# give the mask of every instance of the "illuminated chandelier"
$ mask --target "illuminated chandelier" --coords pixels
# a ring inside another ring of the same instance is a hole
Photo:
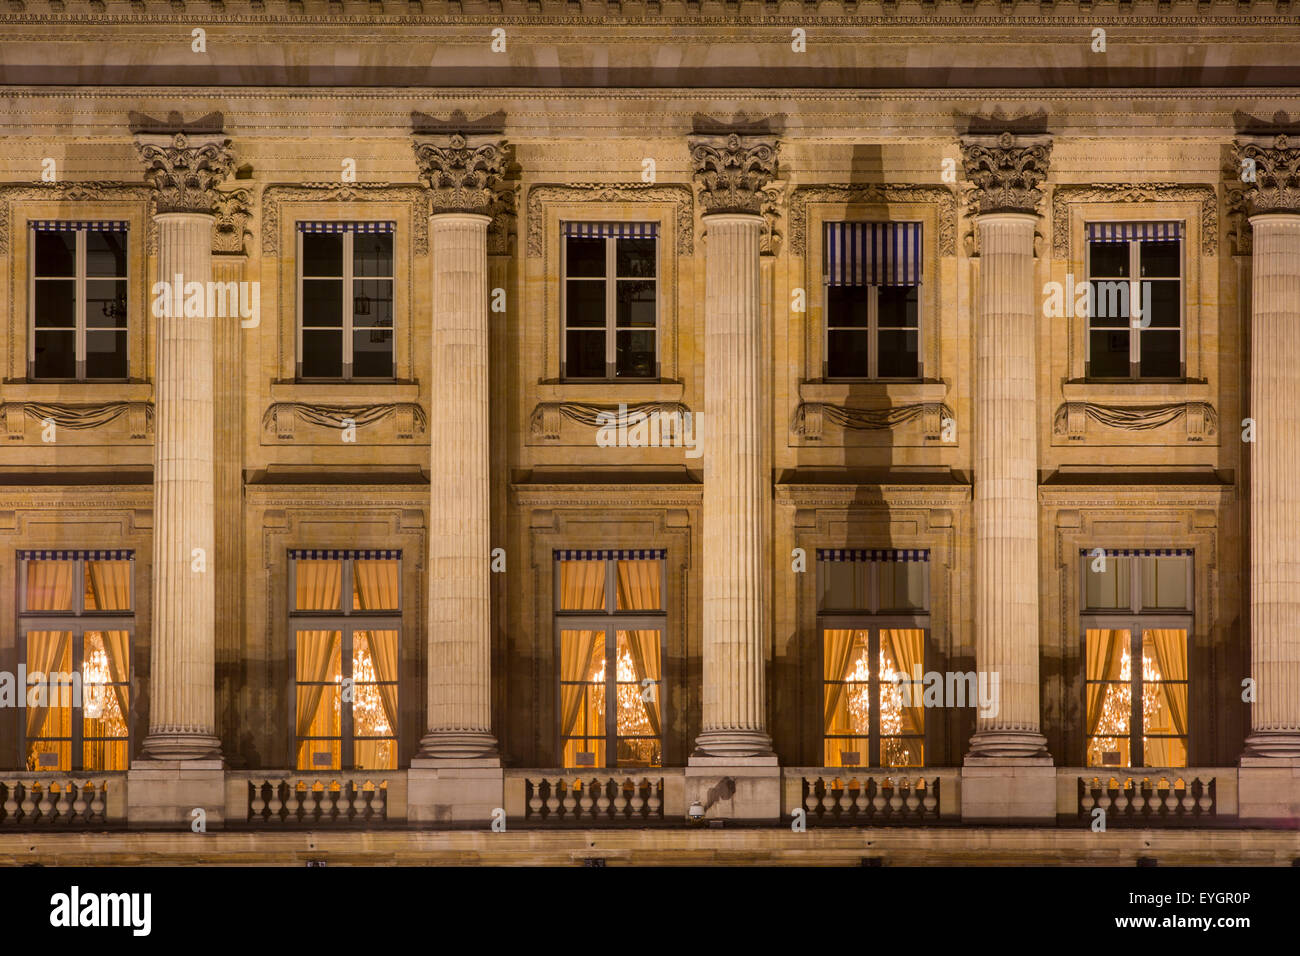
[[[352,704],[355,735],[359,737],[375,737],[390,738],[393,733],[376,681],[377,677],[368,641],[359,638],[354,648],[353,685],[354,696]],[[369,741],[376,746],[376,767],[385,768],[391,765],[391,739]],[[336,720],[339,716],[341,695],[334,695],[333,704]]]
[[[104,720],[114,728],[125,726],[119,703],[112,687],[108,685],[111,679],[106,652],[101,648],[96,648],[83,660],[82,681],[84,701],[83,712],[86,719]]]
[[[879,656],[881,706],[880,727],[883,749],[882,758],[886,766],[911,765],[910,751],[904,742],[895,738],[903,731],[901,673],[895,670],[882,649]],[[865,736],[869,734],[870,696],[868,655],[864,653],[859,655],[851,672],[844,679],[853,683],[848,690],[848,710],[854,734]]]
[[[1123,683],[1108,685],[1096,731],[1090,747],[1098,764],[1105,753],[1119,751],[1120,738],[1128,736],[1132,705],[1131,658],[1128,651],[1122,651],[1118,680]],[[1161,675],[1152,659],[1144,655],[1142,659],[1143,691],[1142,709],[1144,729],[1150,724],[1160,708],[1159,689],[1154,683],[1162,680]],[[1144,746],[1148,737],[1144,735],[1142,739]]]
[[[630,652],[625,648],[618,658],[616,666],[617,687],[616,694],[616,728],[619,737],[651,737],[655,736],[645,705]],[[637,762],[649,764],[653,761],[654,741],[645,739],[620,740],[620,746],[631,750],[631,759]],[[604,684],[607,665],[603,659],[590,678],[592,683]],[[604,697],[600,695],[595,697],[594,704],[598,717],[604,718]]]

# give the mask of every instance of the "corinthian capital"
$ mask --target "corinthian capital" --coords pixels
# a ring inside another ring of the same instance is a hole
[[[221,134],[193,135],[177,134],[141,134],[137,136],[137,150],[146,167],[145,177],[155,191],[157,212],[187,212],[211,214],[217,203],[216,186],[228,177],[234,162],[230,139]]]
[[[1247,215],[1275,212],[1300,213],[1300,145],[1292,145],[1287,136],[1279,135],[1275,137],[1242,137],[1233,142],[1237,170],[1245,186],[1244,195]]]
[[[690,138],[689,143],[695,181],[700,189],[700,200],[705,214],[727,212],[762,213],[765,196],[764,191],[774,177],[778,150],[778,143],[770,137],[731,135],[698,135]]]
[[[960,143],[965,176],[974,186],[974,200],[979,213],[1006,212],[1036,213],[1043,194],[1039,187],[1048,174],[1051,140],[1045,136],[1017,137],[1008,131],[998,136],[969,136]]]
[[[447,135],[417,135],[413,142],[421,180],[431,190],[433,212],[468,212],[486,214],[497,198],[498,184],[505,171],[506,156],[504,139],[493,135],[468,135],[458,133]]]

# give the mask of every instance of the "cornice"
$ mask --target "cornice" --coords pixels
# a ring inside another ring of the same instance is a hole
[[[308,182],[300,184],[274,184],[266,186],[262,193],[262,256],[272,256],[278,254],[281,204],[285,202],[406,202],[412,205],[412,219],[411,225],[415,255],[426,255],[428,247],[429,194],[424,187],[416,185],[391,185],[387,183],[351,183],[347,184]]]
[[[147,251],[152,255],[156,250],[157,230],[153,220],[154,208],[154,191],[148,184],[110,181],[0,184],[0,255],[7,255],[11,252],[12,204],[18,201],[49,202],[147,202],[149,206],[147,218]]]
[[[89,507],[99,509],[138,509],[151,510],[153,506],[153,485],[116,486],[94,485],[62,485],[58,486],[0,486],[0,511],[37,510],[62,510],[72,507]]]
[[[957,209],[956,196],[948,188],[931,185],[886,184],[876,185],[830,184],[826,185],[810,184],[793,189],[789,205],[790,240],[791,254],[799,258],[806,254],[807,242],[807,204],[811,202],[832,202],[848,204],[866,204],[896,202],[927,202],[939,205],[938,250],[941,256],[956,255]]]
[[[581,183],[568,185],[539,184],[529,187],[527,195],[527,258],[541,257],[543,253],[544,218],[542,209],[543,203],[591,202],[595,203],[670,202],[676,205],[677,255],[693,256],[694,244],[693,196],[690,188],[681,184],[612,183]]]
[[[823,507],[857,509],[886,506],[897,507],[932,508],[938,506],[962,506],[972,500],[972,486],[961,484],[837,484],[776,483],[775,488],[775,499],[780,504],[802,507]]]
[[[1096,184],[1065,184],[1054,186],[1052,196],[1052,218],[1053,256],[1061,260],[1069,256],[1069,204],[1083,202],[1120,202],[1129,203],[1183,201],[1198,201],[1201,206],[1200,234],[1202,255],[1212,256],[1218,254],[1218,211],[1216,190],[1211,186],[1170,183],[1100,183]]]
[[[509,487],[512,504],[523,507],[572,507],[583,508],[598,506],[620,509],[644,509],[648,507],[688,507],[701,505],[703,500],[703,484],[526,484],[512,483]]]

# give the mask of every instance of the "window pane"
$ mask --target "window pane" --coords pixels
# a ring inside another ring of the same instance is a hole
[[[621,377],[643,378],[655,376],[655,330],[633,331],[620,330],[616,332],[616,376]]]
[[[580,378],[606,378],[605,348],[605,332],[601,330],[569,330],[566,335],[565,375],[569,377]]]
[[[870,762],[869,751],[869,740],[865,737],[827,737],[824,741],[824,766],[831,767],[843,766],[848,767],[868,766]]]
[[[606,276],[605,261],[605,240],[600,238],[574,237],[566,237],[566,277],[595,277],[602,278]]]
[[[76,273],[76,232],[55,232],[37,231],[35,235],[35,276],[73,277]]]
[[[1095,328],[1128,328],[1130,323],[1132,288],[1128,281],[1092,281],[1089,286],[1092,299],[1088,305],[1090,325]]]
[[[1186,733],[1188,722],[1188,685],[1184,683],[1155,682],[1144,685],[1143,704],[1143,732],[1148,735],[1182,736]]]
[[[398,712],[398,630],[359,632],[354,633],[352,673],[355,684],[352,708],[354,735],[354,761],[357,769],[396,769],[396,740]]]
[[[866,561],[819,561],[819,577],[821,584],[821,608],[827,610],[869,610],[867,593],[869,565]]]
[[[303,330],[302,376],[309,378],[321,378],[340,377],[343,371],[342,350],[342,336],[340,331]]]
[[[86,337],[86,357],[85,374],[87,379],[126,379],[128,370],[127,355],[127,338],[124,330],[120,331],[88,331]]]
[[[1176,330],[1162,330],[1148,329],[1140,332],[1141,340],[1140,375],[1144,378],[1178,378],[1181,374],[1180,333]]]
[[[131,609],[131,572],[133,564],[128,560],[86,560],[84,606],[86,610],[122,611]]]
[[[75,331],[46,331],[38,329],[35,334],[34,351],[34,376],[39,379],[53,379],[74,378],[76,374]]]
[[[73,595],[76,567],[76,561],[46,560],[29,560],[25,562],[26,572],[26,590],[23,609],[30,611],[71,611],[73,606]]]
[[[352,315],[354,327],[361,328],[393,328],[394,316],[393,309],[392,280],[369,280],[353,281]]]
[[[1189,561],[1187,557],[1170,556],[1166,557],[1148,557],[1142,559],[1142,607],[1150,609],[1189,609],[1187,582]]]
[[[343,300],[342,296],[343,284],[342,280],[326,280],[314,279],[303,281],[303,302],[302,323],[304,327],[343,327]]]
[[[1130,680],[1130,676],[1122,676],[1128,666],[1131,633],[1127,630],[1111,629],[1088,629],[1085,636],[1086,654],[1086,681]],[[1089,725],[1093,723],[1095,704],[1099,706],[1104,698],[1104,690],[1098,685],[1089,687]],[[1099,695],[1094,703],[1094,695]]]
[[[569,280],[566,284],[566,322],[569,327],[605,328],[605,283],[581,280]]]
[[[127,274],[127,232],[113,231],[89,230],[86,235],[86,276],[91,277],[116,277],[125,278]]]
[[[353,361],[352,376],[356,378],[391,378],[394,372],[393,355],[393,333],[391,329],[367,329],[353,331]]]
[[[298,630],[296,634],[297,657],[296,678],[299,682],[318,683],[337,683],[342,681],[341,632],[330,630]],[[302,693],[301,687],[299,693],[301,711]]]
[[[83,736],[87,738],[125,738],[128,732],[129,696],[129,656],[127,631],[106,632],[87,632],[84,637],[82,671]]]
[[[877,563],[879,588],[879,610],[908,610],[925,608],[925,578],[928,572],[928,563],[917,561],[882,561]]]
[[[1188,677],[1187,654],[1187,630],[1162,628],[1142,631],[1142,651],[1144,659],[1144,681],[1186,681]],[[1185,712],[1176,723],[1184,724]],[[1182,729],[1172,732],[1183,733]]]
[[[919,335],[917,331],[904,331],[882,330],[878,332],[879,340],[879,351],[877,361],[878,377],[885,378],[917,377],[918,369]]]
[[[661,631],[648,630],[621,630],[616,632],[616,651],[619,661],[618,680],[633,683],[643,687],[646,679],[657,681],[662,679],[660,655]],[[630,670],[624,665],[630,663]],[[657,693],[650,695],[657,698]]]
[[[565,738],[564,743],[564,768],[604,767],[606,760],[605,738],[601,738]]]
[[[1151,317],[1148,325],[1153,328],[1180,328],[1181,321],[1180,285],[1175,281],[1143,282],[1143,309],[1149,311]]]
[[[1090,241],[1089,246],[1089,275],[1093,277],[1110,278],[1125,278],[1129,276],[1129,242],[1110,242]]]
[[[1140,269],[1142,277],[1176,277],[1180,276],[1181,250],[1181,243],[1176,240],[1142,241],[1140,245]]]
[[[659,676],[659,650],[660,632],[656,630],[618,631],[616,637],[616,733],[621,738],[639,738],[632,740],[619,740],[618,765],[656,765],[660,759],[659,735],[660,731],[658,686],[644,687],[641,682],[647,679],[657,680]],[[646,689],[652,690],[650,701],[645,700]]]
[[[860,330],[831,330],[828,334],[827,375],[831,378],[858,378],[867,377],[869,373],[868,356],[868,333],[865,328]]]
[[[396,559],[356,559],[353,564],[353,609],[369,611],[382,610],[399,610],[399,577],[400,561]]]
[[[1131,559],[1109,555],[1099,558],[1090,553],[1080,556],[1084,563],[1085,607],[1092,609],[1131,609]]]
[[[853,327],[866,329],[868,325],[868,305],[872,290],[864,286],[828,286],[827,291],[827,328],[838,328]]]
[[[34,282],[34,323],[37,328],[76,328],[76,283],[72,280],[42,280]]]
[[[71,770],[71,740],[29,739],[27,751],[26,769],[30,771],[62,771],[66,772]],[[52,710],[46,712],[46,720],[41,729],[50,728],[58,731],[61,720],[70,735],[70,715],[67,711]]]
[[[869,633],[866,629],[844,629],[824,629],[823,636],[824,647],[823,658],[824,681],[866,681],[870,675],[870,664],[868,655]]]
[[[124,739],[83,739],[83,769],[90,771],[124,771],[129,769],[128,741]]]
[[[883,327],[897,327],[916,328],[918,324],[918,286],[906,287],[881,287],[878,291],[878,326]]]
[[[661,573],[663,560],[657,559],[640,560],[625,559],[617,561],[617,610],[659,610],[663,609]]]
[[[654,328],[656,321],[655,304],[656,306],[655,285],[654,281],[632,280],[619,280],[616,285],[617,323],[620,328],[629,327],[645,327]]]
[[[394,236],[390,233],[353,233],[353,277],[391,277],[393,273],[392,252]]]
[[[880,664],[882,681],[910,680],[924,674],[924,629],[881,629],[880,634]],[[918,715],[913,715],[918,720],[914,729],[899,731],[903,733],[920,733],[923,727]],[[920,691],[924,688],[918,685],[918,693],[913,699],[919,708],[921,702]]]
[[[1149,767],[1179,768],[1186,767],[1188,763],[1186,738],[1170,737],[1152,737],[1143,738],[1144,764]]]
[[[605,610],[605,584],[606,564],[605,560],[587,560],[569,561],[557,561],[560,577],[560,590],[559,609],[564,610]]]
[[[341,610],[342,566],[341,561],[336,559],[312,559],[300,558],[295,561],[296,593],[295,610]]]
[[[125,329],[127,325],[127,284],[125,280],[88,280],[86,284],[86,325],[90,328],[116,328]]]
[[[648,238],[617,238],[616,243],[616,273],[617,277],[655,278],[655,250],[656,240]]]
[[[302,238],[302,276],[343,277],[343,250],[344,234],[303,233]]]
[[[1093,377],[1109,378],[1130,377],[1130,335],[1128,331],[1101,331],[1093,330],[1090,334],[1089,374]]]
[[[45,704],[39,703],[35,706],[46,706],[50,703],[48,689],[42,689],[51,678],[56,684],[70,683],[73,674],[72,655],[72,633],[67,631],[27,631],[26,636],[26,667],[29,684],[28,702],[46,700]]]
[[[919,767],[924,765],[924,747],[923,738],[898,738],[882,737],[881,742],[881,766],[896,767]]]
[[[341,770],[341,744],[339,739],[334,739],[306,739],[299,742],[296,769],[304,771]]]

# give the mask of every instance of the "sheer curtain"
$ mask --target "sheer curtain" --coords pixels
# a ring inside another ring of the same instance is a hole
[[[400,563],[396,560],[358,560],[354,562],[354,608],[362,610],[394,610],[398,609],[399,569]],[[368,643],[376,681],[380,682],[379,691],[393,736],[397,736],[398,719],[399,642],[397,631],[375,631],[370,636]]]
[[[1144,638],[1150,638],[1155,652],[1157,669],[1165,682],[1187,681],[1187,632],[1182,629],[1152,629],[1144,632]],[[1158,683],[1159,698],[1165,705],[1169,714],[1173,733],[1179,736],[1185,736],[1187,731],[1187,719],[1186,708],[1182,695],[1188,685],[1184,683]],[[1177,744],[1172,741],[1149,737],[1145,745],[1150,750],[1150,759],[1146,762],[1160,766],[1172,766],[1185,763],[1185,755],[1179,760],[1170,759]]]
[[[87,610],[128,611],[131,606],[131,573],[134,562],[122,560],[91,560],[86,562]],[[112,688],[124,721],[129,713],[128,687],[130,664],[128,631],[107,631],[102,634],[111,680],[117,685]],[[121,733],[127,732],[124,725]],[[115,767],[110,769],[127,769]]]
[[[1122,653],[1127,649],[1130,637],[1128,630],[1090,629],[1086,632],[1087,679],[1087,733],[1090,737],[1095,734],[1103,713],[1103,705],[1107,692],[1115,685],[1103,682],[1117,680],[1120,674]]]
[[[867,633],[846,629],[826,629],[824,633],[824,680],[828,682],[835,681],[843,681],[847,678],[852,660],[856,636]],[[834,718],[846,691],[846,685],[842,683],[823,684],[828,693],[825,705],[824,734],[832,734],[838,732],[834,725]],[[851,728],[844,728],[849,732],[853,732]]]
[[[911,683],[914,672],[924,670],[924,631],[916,629],[890,629],[881,631],[881,641],[887,660],[891,659],[896,670],[901,672],[905,681]],[[924,734],[924,704],[921,684],[913,683],[911,687],[911,705],[903,705],[902,712],[910,727],[904,726],[903,733]]]
[[[604,560],[580,560],[578,561],[560,561],[561,591],[560,608],[564,610],[604,610],[605,564]]]
[[[339,673],[341,658],[341,635],[338,631],[298,631],[297,636],[297,701],[296,728],[298,737],[331,736],[335,726],[332,720],[333,695],[326,696],[324,683]],[[296,608],[300,610],[333,610],[340,608],[341,588],[341,563],[336,560],[299,559],[296,563]],[[308,752],[310,744],[299,739],[298,769],[312,770]],[[339,759],[338,744],[330,744],[337,765]]]
[[[561,681],[561,719],[562,737],[568,737],[572,735],[583,710],[584,692],[590,685],[579,683],[588,681],[604,656],[604,630],[567,630],[561,632]]]
[[[617,609],[627,611],[660,610],[662,606],[661,560],[636,560],[617,561]],[[620,631],[624,636],[633,664],[638,685],[648,677],[658,681],[660,677],[660,632],[655,630]],[[646,701],[643,694],[638,695],[655,737],[661,734],[658,692],[654,701]]]
[[[26,582],[25,609],[31,611],[50,611],[71,610],[75,575],[75,561],[33,560],[26,563]],[[27,631],[26,663],[29,680],[38,671],[46,681],[51,671],[71,672],[71,633],[64,631]],[[58,701],[49,701],[46,693],[45,706],[27,708],[26,732],[28,740],[28,760],[32,761],[36,748],[32,741],[44,731],[47,736],[67,737],[71,735],[70,712],[64,708],[57,708],[55,714],[56,726],[45,727],[49,705]],[[18,693],[26,695],[28,688],[17,688]]]

